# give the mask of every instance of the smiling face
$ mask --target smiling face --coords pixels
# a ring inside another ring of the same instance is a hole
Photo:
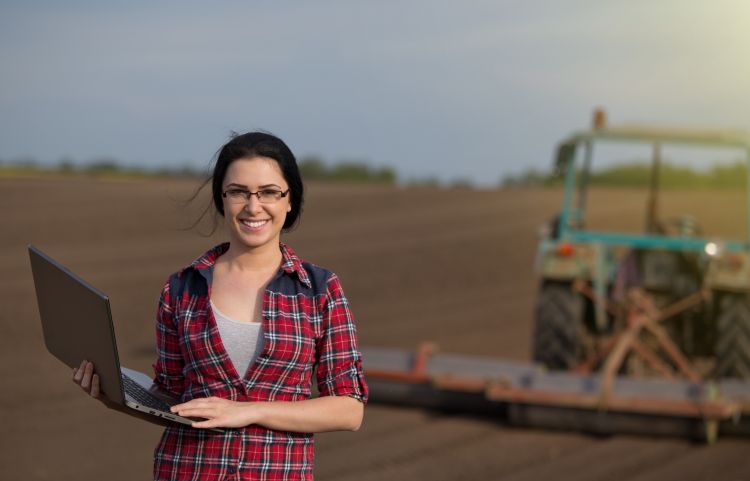
[[[277,247],[280,239],[280,235],[287,213],[291,210],[290,195],[283,197],[272,203],[261,203],[256,195],[252,195],[245,203],[236,203],[227,198],[223,200],[225,222],[231,241],[252,249],[260,249],[264,247]],[[278,164],[274,159],[262,157],[236,159],[228,166],[222,185],[222,190],[238,189],[256,192],[263,190],[274,190],[286,192],[289,188]]]

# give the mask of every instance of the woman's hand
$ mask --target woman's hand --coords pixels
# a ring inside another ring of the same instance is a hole
[[[94,367],[93,363],[85,360],[83,360],[78,368],[74,368],[73,371],[72,380],[87,394],[101,402],[105,402],[104,398],[101,396],[100,385],[100,380],[98,375],[94,373]]]
[[[205,421],[198,421],[193,423],[191,427],[198,428],[237,428],[256,423],[258,419],[257,412],[252,403],[248,402],[238,402],[216,397],[209,397],[207,398],[200,398],[191,400],[187,402],[175,405],[170,408],[172,412],[184,417],[196,417],[205,418]]]

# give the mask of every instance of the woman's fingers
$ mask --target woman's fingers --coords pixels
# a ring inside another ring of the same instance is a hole
[[[203,408],[210,407],[216,403],[216,398],[212,397],[207,398],[199,398],[193,399],[184,403],[174,405],[169,409],[173,412],[182,411],[186,409]]]
[[[186,417],[192,417],[213,418],[217,416],[218,414],[215,409],[207,408],[183,408],[173,412],[181,416]]]
[[[240,427],[248,425],[254,422],[249,406],[230,400],[213,397],[196,399],[170,407],[171,411],[181,416],[195,418],[206,418],[203,420],[194,422],[192,426],[198,428],[231,427]]]
[[[221,423],[219,421],[218,423],[216,419],[208,419],[204,421],[194,422],[190,425],[194,428],[208,428],[221,427]]]
[[[194,399],[187,402],[172,406],[170,411],[184,417],[193,417],[206,418],[215,422],[219,418],[223,417],[222,407],[224,406],[221,400],[212,397],[210,398],[204,398]],[[219,424],[213,424],[210,426],[196,426],[199,427],[215,427]]]
[[[101,381],[99,375],[94,373],[94,364],[88,361],[83,360],[78,368],[73,368],[72,375],[72,380],[86,393],[92,397],[106,404],[105,400],[100,397],[101,393]]]
[[[93,374],[93,363],[86,362],[83,374],[80,385],[86,392],[90,392],[91,386],[91,381]]]
[[[94,367],[93,363],[83,360],[78,368],[74,368],[72,378],[74,382],[80,386],[82,390],[94,397],[98,397],[100,390],[100,381],[98,375],[94,374]],[[96,379],[96,387],[94,387],[94,379]]]
[[[74,368],[73,371],[73,381],[80,385],[81,380],[83,375],[85,366],[87,361],[83,360],[78,368]]]
[[[100,379],[98,375],[97,374],[93,374],[90,395],[95,398],[98,398],[100,394]]]

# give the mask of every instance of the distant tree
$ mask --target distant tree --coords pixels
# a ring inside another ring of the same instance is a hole
[[[85,172],[92,174],[112,173],[119,172],[121,169],[116,160],[109,158],[100,158],[102,159],[97,159],[89,163],[85,168]]]
[[[60,172],[66,174],[73,173],[76,169],[75,163],[72,158],[67,157],[63,157],[58,163],[57,167]]]
[[[516,175],[507,175],[502,178],[500,184],[502,187],[523,186],[542,186],[556,183],[555,177],[551,171],[542,171],[532,167]]]
[[[330,172],[330,179],[335,181],[350,182],[366,182],[371,179],[371,173],[369,168],[365,163],[349,161],[340,163],[333,167]]]
[[[406,184],[408,187],[425,188],[436,188],[441,186],[441,183],[439,179],[435,177],[425,177],[423,178],[413,178],[408,180]]]
[[[365,161],[353,160],[344,160],[330,167],[326,165],[322,158],[314,155],[310,155],[302,158],[298,163],[302,177],[307,180],[311,180],[341,182],[352,182],[385,183],[390,184],[395,183],[397,176],[395,170],[389,167],[371,168]]]
[[[458,178],[451,181],[449,185],[451,189],[472,189],[474,186],[471,180],[464,178]]]
[[[395,183],[397,179],[397,175],[394,169],[387,167],[383,167],[373,172],[373,177],[376,182],[383,183],[391,184]]]
[[[302,158],[298,163],[299,169],[303,179],[312,180],[326,180],[328,173],[327,169],[323,161],[319,156],[309,155]]]

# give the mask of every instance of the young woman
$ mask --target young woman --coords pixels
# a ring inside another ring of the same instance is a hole
[[[312,479],[313,457],[313,432],[359,429],[367,396],[352,316],[338,278],[332,272],[299,259],[291,248],[280,241],[280,233],[293,226],[299,217],[303,201],[303,187],[294,155],[280,138],[258,131],[233,137],[218,153],[212,177],[213,204],[223,221],[229,241],[213,248],[170,277],[162,291],[157,316],[158,357],[154,365],[156,383],[181,397],[182,402],[171,409],[182,416],[206,419],[189,426],[174,424],[167,427],[155,452],[154,478],[158,480],[221,479],[235,475],[237,479]],[[99,397],[99,382],[91,364],[85,361],[73,373],[73,380],[92,396]],[[311,399],[313,371],[321,396]],[[205,429],[223,427],[223,433]]]

